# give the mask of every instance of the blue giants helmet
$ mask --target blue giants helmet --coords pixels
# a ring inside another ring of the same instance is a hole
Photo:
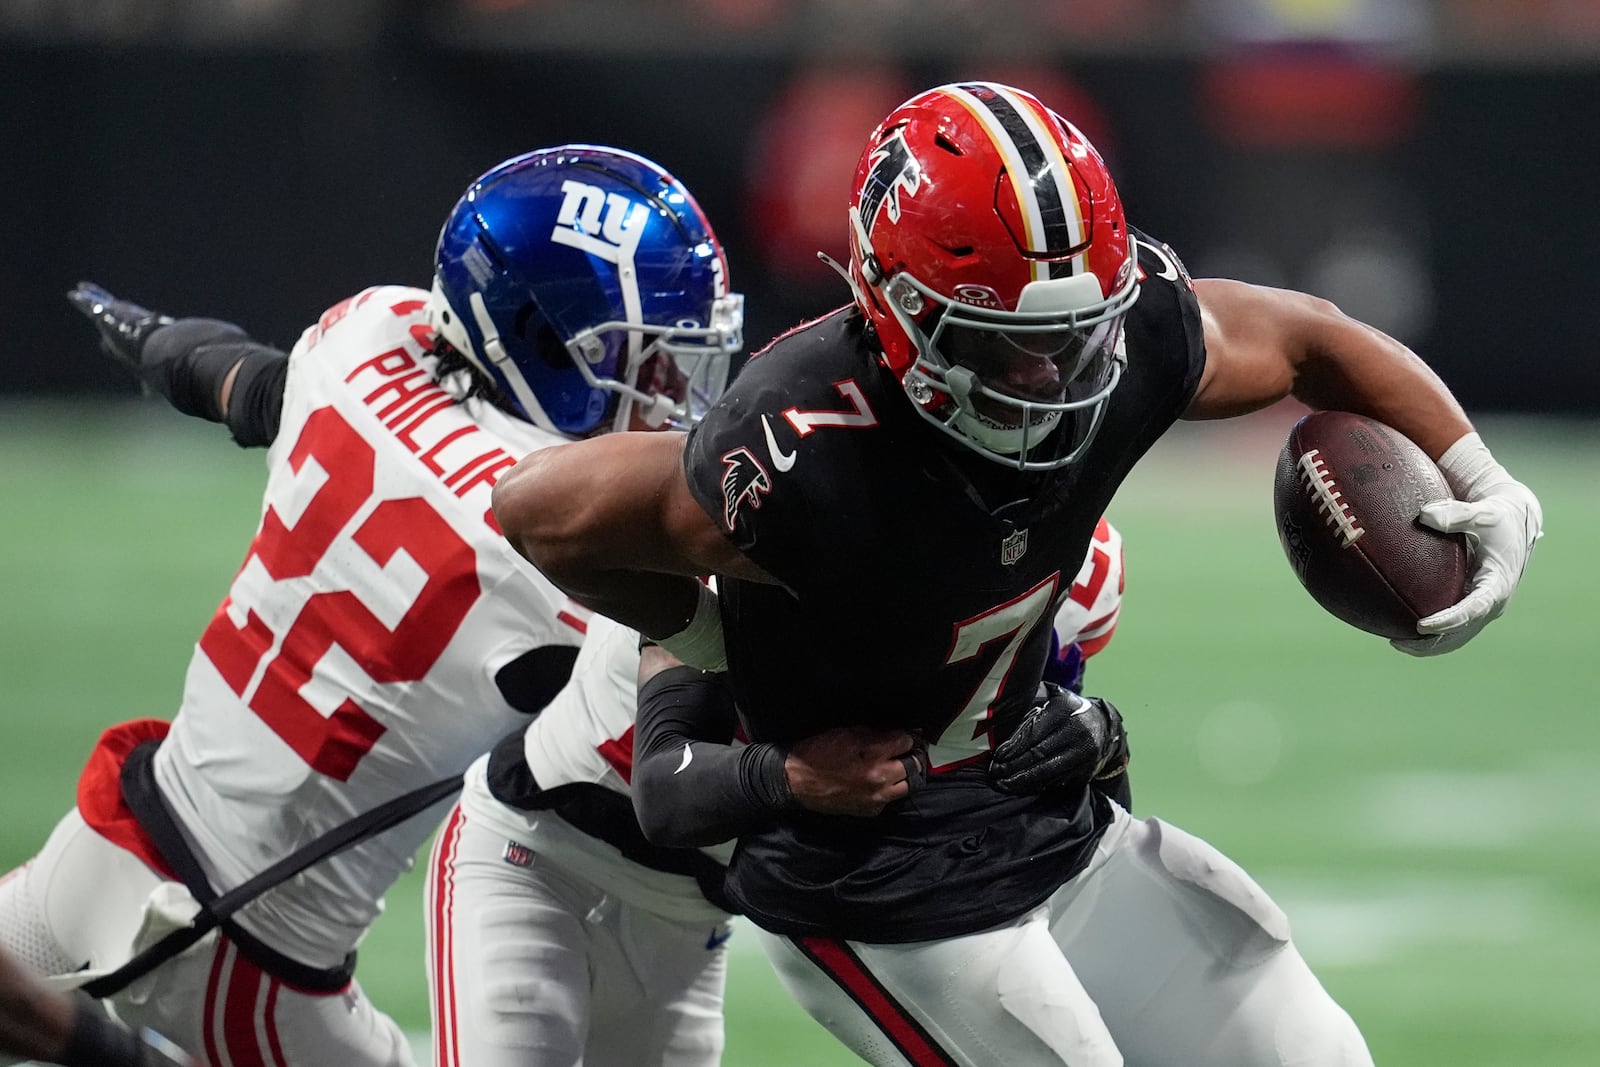
[[[743,296],[728,292],[724,253],[701,209],[685,187],[651,161],[613,148],[566,144],[507,160],[476,179],[456,205],[440,232],[429,315],[434,329],[489,377],[521,415],[544,429],[575,437],[611,430],[686,427],[699,419],[725,388],[731,357],[742,345]]]

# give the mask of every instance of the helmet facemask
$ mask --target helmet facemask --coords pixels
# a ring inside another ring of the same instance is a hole
[[[615,394],[619,400],[609,429],[686,429],[701,420],[726,388],[732,357],[743,347],[743,294],[733,293],[713,298],[707,326],[686,320],[670,327],[611,320],[579,331],[566,345],[579,372],[590,387]],[[613,378],[596,375],[596,366],[620,367],[623,371]]]
[[[1114,183],[1102,160],[1078,131],[1031,94],[995,83],[948,84],[919,94],[895,109],[872,134],[859,162],[851,205],[851,280],[858,305],[877,333],[881,359],[925,419],[991,462],[1024,471],[1058,470],[1080,458],[1105,418],[1106,405],[1126,366],[1122,324],[1138,293],[1135,251]]]
[[[1106,405],[1127,366],[1122,320],[1140,291],[1132,270],[1111,297],[1102,300],[1098,281],[1091,273],[1034,282],[1023,287],[1016,312],[950,300],[902,269],[886,280],[864,279],[907,336],[915,356],[900,381],[920,415],[985,459],[1023,471],[1055,470],[1076,461],[1088,447],[1103,420]],[[869,239],[858,224],[855,231],[866,261],[875,264]],[[1042,448],[1058,432],[1069,435]]]

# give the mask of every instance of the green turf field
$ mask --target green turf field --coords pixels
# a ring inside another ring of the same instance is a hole
[[[1511,613],[1465,651],[1434,661],[1413,661],[1323,615],[1297,586],[1275,541],[1270,518],[1271,467],[1285,422],[1269,418],[1248,428],[1185,428],[1162,445],[1131,480],[1111,514],[1128,538],[1129,583],[1119,637],[1090,670],[1090,689],[1115,697],[1130,722],[1137,808],[1196,831],[1238,859],[1287,908],[1307,958],[1364,1029],[1379,1063],[1463,1067],[1592,1067],[1600,1062],[1600,576],[1593,554],[1600,522],[1600,425],[1488,423],[1484,433],[1502,460],[1543,496],[1549,531]],[[172,713],[192,643],[222,595],[256,523],[263,454],[237,451],[222,431],[163,411],[155,404],[0,408],[0,850],[0,872],[29,856],[72,802],[76,771],[101,727],[124,718]],[[728,1065],[758,1067],[855,1062],[786,1001],[747,935],[736,938],[728,1000]],[[374,999],[410,1029],[427,1028],[418,871],[392,892],[388,912],[364,947],[360,977]]]

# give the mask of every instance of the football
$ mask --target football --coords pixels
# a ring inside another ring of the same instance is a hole
[[[1277,463],[1274,493],[1275,522],[1284,551],[1300,582],[1323,609],[1356,628],[1388,638],[1416,637],[1418,620],[1452,605],[1464,597],[1469,570],[1467,544],[1460,534],[1444,534],[1423,526],[1417,519],[1424,504],[1453,498],[1447,482],[1435,463],[1410,439],[1380,421],[1347,412],[1318,411],[1301,418],[1290,431]]]

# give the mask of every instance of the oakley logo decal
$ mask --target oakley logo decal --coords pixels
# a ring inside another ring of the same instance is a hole
[[[573,247],[613,264],[631,264],[646,227],[651,209],[617,193],[609,193],[597,187],[566,179],[561,185],[564,197],[551,238],[553,242]]]
[[[990,286],[974,283],[965,283],[955,287],[953,295],[956,300],[975,306],[997,310],[1006,310],[1004,304],[995,290]]]

